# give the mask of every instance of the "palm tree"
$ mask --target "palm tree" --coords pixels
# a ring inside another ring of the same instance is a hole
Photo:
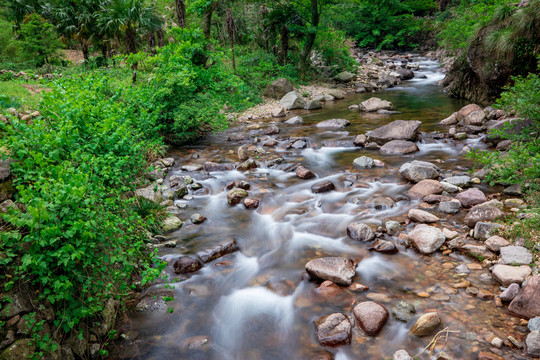
[[[113,34],[124,38],[125,43],[128,53],[137,53],[137,39],[140,34],[159,30],[162,25],[162,20],[157,14],[154,7],[148,4],[143,0],[110,0],[103,3],[101,7],[101,11],[98,15],[98,24],[103,34]]]

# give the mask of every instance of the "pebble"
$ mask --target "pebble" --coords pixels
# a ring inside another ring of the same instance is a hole
[[[491,345],[496,347],[499,348],[503,345],[503,340],[498,337],[494,337],[491,341],[490,343]]]
[[[468,269],[473,270],[482,270],[483,268],[481,264],[475,263],[470,263],[466,265]]]

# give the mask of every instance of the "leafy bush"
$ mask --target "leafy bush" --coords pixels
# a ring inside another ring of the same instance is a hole
[[[108,298],[123,298],[130,292],[132,280],[141,276],[144,282],[154,278],[159,272],[159,268],[151,268],[152,256],[146,251],[145,240],[147,214],[144,218],[135,211],[134,200],[125,195],[137,185],[135,180],[145,168],[147,156],[161,146],[157,122],[160,108],[148,100],[152,98],[152,89],[145,87],[122,87],[96,72],[83,78],[67,79],[55,85],[53,91],[45,95],[40,108],[42,115],[29,124],[12,117],[9,124],[0,123],[1,131],[5,132],[0,145],[9,149],[11,158],[20,160],[12,163],[13,183],[17,190],[17,203],[21,205],[2,218],[14,229],[0,233],[0,262],[4,275],[2,282],[4,292],[21,283],[32,285],[38,301],[51,303],[55,311],[54,327],[66,333],[97,315]],[[41,350],[51,350],[52,343],[45,338],[35,342]]]
[[[319,50],[325,63],[336,67],[336,72],[347,70],[354,70],[354,68],[357,64],[355,60],[350,56],[350,41],[346,36],[344,31],[336,30],[330,27],[326,27],[319,30],[315,43],[315,50]]]
[[[54,30],[54,26],[46,21],[43,17],[35,13],[31,14],[26,16],[20,29],[19,34],[21,37],[22,46],[25,51],[33,60],[36,66],[39,66],[56,60],[58,51],[63,46]]]

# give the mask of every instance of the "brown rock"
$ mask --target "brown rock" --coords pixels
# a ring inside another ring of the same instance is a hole
[[[510,304],[508,309],[513,313],[522,316],[529,318],[540,316],[540,275],[535,275],[530,278],[522,289]]]
[[[324,316],[316,320],[315,323],[317,334],[317,339],[322,346],[335,346],[347,344],[350,344],[351,340],[352,325],[347,317],[340,313],[335,313],[330,315]]]
[[[301,165],[297,167],[296,172],[296,176],[301,179],[309,179],[315,177],[315,175],[313,172]]]
[[[408,196],[415,198],[422,198],[428,195],[435,194],[439,194],[443,191],[443,187],[439,181],[428,179],[419,182],[411,188],[408,192]]]
[[[427,313],[420,316],[410,331],[413,334],[420,337],[427,336],[432,334],[443,324],[439,316],[436,312],[430,312],[432,313]]]
[[[353,310],[354,315],[359,325],[365,333],[369,336],[374,336],[378,335],[387,321],[389,314],[384,306],[375,302],[369,301],[365,301],[367,302],[362,302],[355,306]]]
[[[481,204],[487,201],[485,194],[480,190],[476,188],[472,188],[457,194],[456,199],[459,200],[462,206],[467,208],[476,205]]]
[[[326,180],[328,181],[324,181],[314,184],[311,188],[312,192],[317,193],[319,193],[331,191],[335,189],[335,185],[330,181]]]
[[[188,256],[182,256],[175,261],[173,265],[174,272],[177,274],[184,274],[188,273],[195,272],[202,268],[202,264],[199,261]]]
[[[237,245],[236,240],[228,240],[211,248],[201,252],[197,253],[197,254],[205,264],[206,263],[210,262],[216,259],[239,250]]]
[[[465,106],[458,111],[456,115],[456,118],[458,122],[463,120],[464,119],[474,111],[482,111],[482,108],[478,105],[474,104],[470,104]]]
[[[339,257],[325,257],[323,258],[313,259],[305,265],[306,270],[310,276],[324,280],[329,280],[341,285],[349,285],[352,283],[352,279],[356,273],[354,262],[350,259]]]
[[[251,198],[244,198],[243,201],[243,205],[248,209],[255,209],[259,207],[260,203],[261,202],[257,199]]]
[[[480,352],[477,359],[480,360],[504,360],[504,358],[498,355],[488,352]]]

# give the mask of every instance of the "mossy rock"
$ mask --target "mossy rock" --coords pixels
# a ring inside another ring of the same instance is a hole
[[[16,192],[16,190],[13,186],[11,181],[8,181],[0,183],[0,202],[2,202],[6,200],[11,199]]]
[[[6,349],[0,354],[0,360],[14,360],[27,359],[31,357],[35,352],[35,348],[30,339],[21,339],[16,341],[10,346]]]

